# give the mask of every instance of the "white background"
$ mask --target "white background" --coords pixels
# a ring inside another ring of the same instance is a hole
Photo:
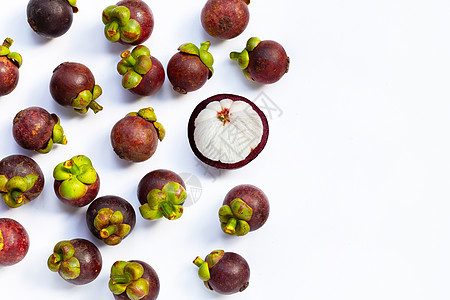
[[[215,58],[215,74],[202,89],[184,96],[175,94],[168,80],[155,96],[139,98],[122,89],[115,67],[125,46],[108,43],[103,37],[102,10],[113,1],[78,1],[79,11],[69,32],[55,40],[41,39],[26,24],[26,0],[1,2],[0,39],[7,36],[16,40],[11,50],[22,53],[24,61],[19,85],[13,93],[0,99],[0,156],[20,153],[32,156],[40,165],[46,177],[46,186],[41,196],[25,206],[15,209],[0,205],[0,216],[14,218],[26,226],[32,243],[28,254],[18,265],[0,268],[1,299],[111,299],[107,286],[110,265],[117,260],[141,259],[153,266],[159,275],[161,283],[160,299],[217,299],[226,298],[206,290],[197,276],[197,269],[191,262],[197,255],[204,256],[216,248],[237,252],[246,258],[251,268],[250,286],[244,293],[233,295],[233,299],[367,300],[372,299],[450,299],[449,181],[450,73],[450,5],[448,1],[365,0],[279,1],[260,0],[250,3],[251,21],[245,32],[233,40],[221,41],[208,37],[201,26],[199,17],[204,1],[147,1],[155,16],[155,31],[145,44],[165,66],[181,43],[212,41],[211,51]],[[138,213],[135,231],[117,247],[104,246],[87,231],[84,219],[85,208],[75,209],[61,204],[54,195],[52,173],[54,165],[79,153],[91,158],[102,180],[99,196],[111,194],[125,198],[137,209],[136,187],[139,180],[150,170],[164,168],[189,175],[201,182],[201,198],[186,208],[182,218],[172,222],[164,220],[153,223],[143,220]],[[268,116],[270,128],[269,142],[258,158],[244,168],[232,171],[218,171],[200,163],[190,150],[186,133],[187,121],[196,104],[209,96],[223,92],[239,94],[255,101]],[[110,146],[109,135],[112,125],[127,113],[152,105],[168,133],[154,156],[143,164],[129,164],[116,157]],[[264,190],[271,202],[271,214],[264,227],[241,238],[229,237],[221,232],[216,214],[227,191],[240,183],[251,183]],[[80,116],[52,100],[48,87],[53,68],[63,61],[76,61],[89,66],[104,91],[98,102],[105,107],[101,113]],[[280,81],[268,87],[246,81],[235,63],[228,59],[228,52],[242,49],[250,36],[276,40],[283,45],[291,59],[291,71]],[[46,261],[56,242],[77,237],[87,238],[98,244],[103,256],[103,269],[96,281],[84,286],[72,286],[47,269]],[[12,119],[19,109],[37,105],[59,114],[68,139],[67,146],[57,146],[46,156],[23,150],[16,145],[11,134]]]

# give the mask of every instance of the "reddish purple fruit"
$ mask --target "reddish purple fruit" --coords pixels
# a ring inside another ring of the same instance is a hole
[[[17,113],[13,120],[13,125],[12,130],[14,139],[22,148],[35,151],[41,153],[48,153],[52,148],[55,143],[66,145],[67,141],[60,123],[59,119],[56,114],[51,114],[43,108],[37,107],[30,107]]]
[[[178,48],[179,52],[172,56],[167,65],[167,76],[175,91],[182,94],[197,90],[205,84],[207,80],[211,78],[213,74],[213,67],[212,67],[214,60],[212,55],[208,51],[211,44],[208,40],[207,42],[202,43],[200,48],[191,43],[185,43]]]
[[[155,270],[148,264],[140,260],[133,260],[129,261],[116,261],[111,268],[111,272],[109,284],[109,289],[113,294],[115,299],[120,300],[138,299],[145,300],[154,300],[158,297],[160,286],[159,278]]]
[[[165,73],[162,64],[155,57],[151,56],[148,48],[142,45],[138,45],[131,51],[124,51],[121,55],[122,60],[118,63],[117,68],[120,75],[123,75],[122,82],[122,86],[127,89],[132,93],[141,96],[148,96],[157,92],[161,87],[165,79]]]
[[[129,235],[135,226],[136,220],[135,212],[131,204],[124,199],[117,196],[108,195],[96,199],[90,204],[86,212],[86,220],[88,228],[95,237],[101,240],[106,244],[111,246],[119,244],[123,239]]]
[[[85,239],[79,238],[68,241],[62,241],[56,244],[54,248],[53,253],[49,258],[47,262],[48,267],[51,271],[56,272],[66,281],[75,285],[83,285],[91,282],[96,279],[100,272],[102,267],[102,257],[98,248],[91,242]]]
[[[50,82],[50,92],[54,100],[62,106],[71,107],[76,111],[83,114],[87,112],[89,108],[93,110],[94,114],[103,109],[95,100],[102,94],[102,90],[100,86],[95,84],[95,80],[93,75],[89,68],[82,64],[71,62],[64,62],[54,69]]]
[[[155,152],[158,144],[158,140],[162,141],[165,135],[165,131],[162,125],[158,122],[155,114],[153,108],[149,107],[140,110],[136,113],[130,113],[114,125],[111,132],[111,142],[113,149],[118,156],[122,159],[133,162],[141,162],[150,158]]]
[[[249,22],[250,14],[249,15],[248,5],[250,4],[250,0],[208,0],[202,10],[201,15],[201,22],[204,29],[209,35],[219,39],[231,39],[241,34],[246,28]]]
[[[235,187],[228,192],[219,211],[219,218],[221,223],[221,227],[224,233],[232,235],[242,236],[261,227],[268,219],[270,207],[267,197],[262,190],[252,185],[244,184]]]
[[[264,84],[269,84],[274,83],[281,79],[282,76],[288,72],[289,68],[290,60],[282,46],[277,42],[269,40],[261,41],[260,39],[253,37],[248,40],[246,47],[242,52],[230,52],[230,58],[238,61],[240,67],[243,71],[245,77],[251,81],[255,81]]]
[[[40,195],[43,189],[45,180],[41,169],[37,163],[32,158],[22,155],[12,155],[2,159],[0,162],[0,193],[5,203],[12,208],[18,207],[31,201]]]
[[[28,234],[24,227],[18,222],[12,219],[6,218],[0,218],[0,266],[8,266],[13,265],[21,261],[26,255],[29,249],[30,242]]]
[[[212,251],[203,261],[199,256],[193,262],[199,267],[198,273],[199,277],[203,280],[205,285],[208,289],[216,291],[218,293],[226,295],[244,291],[249,286],[250,269],[248,264],[244,258],[238,254],[231,252],[226,252],[222,250]]]
[[[103,10],[102,16],[102,20],[105,25],[104,33],[107,39],[112,42],[118,42],[122,44],[135,45],[141,44],[149,38],[153,30],[154,24],[154,20],[152,12],[148,5],[144,1],[138,0],[123,0],[114,5],[109,6]]]
[[[18,83],[19,77],[19,69],[22,64],[22,58],[20,54],[15,52],[10,52],[9,48],[10,48],[13,42],[12,38],[6,38],[3,43],[0,47],[0,97],[11,93],[16,87]]]
[[[148,173],[139,181],[137,192],[138,199],[141,204],[139,209],[142,217],[148,220],[156,220],[164,217],[169,220],[175,220],[182,216],[184,202],[187,196],[186,191],[186,186],[183,180],[179,175],[172,171],[163,169],[158,169]]]
[[[203,162],[214,167],[222,169],[233,169],[243,167],[258,156],[265,146],[267,142],[269,132],[269,128],[267,120],[263,112],[251,101],[241,96],[229,94],[220,94],[211,97],[199,103],[191,115],[188,125],[188,137],[191,148],[196,156]]]

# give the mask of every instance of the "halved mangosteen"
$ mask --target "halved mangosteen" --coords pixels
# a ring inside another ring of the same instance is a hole
[[[188,125],[188,136],[190,145],[195,155],[203,162],[214,167],[222,169],[233,169],[243,167],[258,156],[265,146],[267,142],[269,131],[268,121],[265,115],[254,103],[242,96],[230,94],[218,94],[207,99],[199,103],[191,115]]]

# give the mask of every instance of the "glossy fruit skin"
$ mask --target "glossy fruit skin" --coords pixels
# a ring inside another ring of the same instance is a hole
[[[201,13],[201,22],[204,29],[209,35],[219,39],[231,39],[241,34],[246,28],[249,22],[250,14],[249,15],[248,5],[242,0],[208,0],[204,6]]]
[[[63,181],[54,180],[54,191],[58,199],[64,203],[71,206],[76,207],[82,207],[87,205],[93,201],[97,196],[100,188],[100,177],[97,172],[97,177],[96,181],[92,184],[86,185],[86,191],[85,195],[79,198],[73,199],[69,199],[61,195],[59,191],[59,187],[60,187]]]
[[[19,69],[11,60],[4,56],[0,56],[0,96],[4,96],[10,94],[17,86],[19,78]]]
[[[162,190],[165,185],[170,182],[175,182],[181,185],[186,190],[186,186],[182,178],[176,173],[172,171],[164,169],[159,169],[150,172],[145,175],[140,181],[138,185],[137,192],[138,200],[142,205],[147,203],[147,196],[150,191],[154,189]]]
[[[246,260],[241,256],[233,252],[225,252],[224,255],[217,264],[209,269],[211,278],[207,282],[208,286],[213,290],[221,294],[227,295],[243,291],[249,286],[250,269]]]
[[[289,58],[286,53],[284,48],[277,42],[269,40],[263,40],[253,50],[249,52],[249,63],[247,69],[251,78],[255,81],[264,84],[269,84],[277,82],[284,74],[288,72],[289,66]]]
[[[127,7],[130,11],[130,19],[134,19],[140,24],[141,28],[141,34],[139,38],[135,41],[131,43],[126,43],[119,39],[119,43],[126,45],[137,45],[142,43],[148,39],[151,35],[154,27],[154,18],[152,12],[150,8],[144,1],[138,0],[122,0],[115,5],[119,6],[123,6]]]
[[[109,208],[115,211],[120,211],[123,216],[123,223],[130,225],[131,228],[129,234],[130,234],[134,227],[136,222],[136,215],[134,210],[131,204],[124,199],[120,197],[111,195],[106,195],[108,196],[103,196],[96,199],[90,204],[86,212],[86,221],[88,228],[95,237],[101,240],[100,232],[95,228],[94,224],[94,220],[99,211],[104,208]],[[127,234],[124,238],[128,236]]]
[[[151,55],[152,66],[149,72],[143,75],[142,74],[142,79],[138,86],[134,88],[129,89],[130,92],[136,95],[143,96],[149,96],[155,94],[162,86],[165,80],[165,73],[164,68],[159,60],[152,56]]]
[[[142,277],[142,278],[147,280],[149,283],[149,294],[140,299],[141,300],[156,300],[159,294],[160,288],[160,283],[159,278],[155,270],[148,264],[147,263],[140,260],[132,260],[129,262],[136,262],[142,265],[144,269],[144,273]],[[117,295],[113,295],[116,300],[129,300],[129,298],[126,293],[125,291],[124,293]]]
[[[185,53],[179,52],[172,56],[167,65],[167,75],[169,80],[173,86],[173,89],[177,92],[184,94],[200,89],[212,75],[210,71],[198,56]]]
[[[3,248],[0,252],[0,266],[8,266],[16,264],[24,258],[28,252],[30,243],[28,234],[24,227],[18,222],[12,219],[8,218],[0,218],[0,228],[1,234],[3,238]]]
[[[138,116],[126,116],[117,122],[113,127],[111,133],[111,142],[113,149],[118,156],[122,159],[133,162],[141,162],[147,160],[155,153],[158,143],[158,135],[155,128],[151,122],[149,122]]]
[[[74,8],[69,4],[67,0],[30,0],[27,6],[27,20],[32,29],[38,34],[46,38],[55,38],[61,36],[69,30],[73,21]]]

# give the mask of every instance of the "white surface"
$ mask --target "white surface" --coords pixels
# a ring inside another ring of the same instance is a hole
[[[33,203],[13,210],[0,205],[0,215],[16,219],[27,228],[31,239],[30,253],[20,264],[0,269],[1,299],[110,299],[107,283],[110,265],[117,259],[143,259],[155,268],[161,280],[160,299],[219,299],[223,297],[207,291],[198,278],[192,260],[218,248],[241,253],[251,265],[251,282],[247,291],[229,298],[238,299],[366,300],[393,299],[448,299],[450,295],[449,182],[450,72],[449,1],[422,1],[390,0],[254,1],[250,4],[251,22],[246,31],[236,39],[224,42],[211,39],[216,73],[201,90],[185,96],[176,95],[167,81],[156,96],[138,99],[122,89],[115,66],[124,47],[105,42],[100,13],[111,1],[79,1],[79,11],[69,32],[56,40],[45,41],[32,32],[25,20],[26,0],[15,0],[1,3],[0,35],[14,37],[13,51],[21,52],[24,58],[19,86],[12,94],[1,99],[0,154],[24,153],[31,156],[41,165],[47,180],[44,192]],[[100,195],[113,194],[127,198],[137,210],[136,185],[146,172],[159,168],[166,168],[198,178],[202,187],[200,200],[186,209],[181,220],[150,223],[139,218],[135,231],[117,247],[100,246],[104,261],[103,271],[94,282],[85,286],[71,286],[46,268],[46,261],[56,241],[78,237],[93,239],[84,224],[85,208],[73,209],[60,204],[53,194],[51,172],[56,164],[76,154],[85,154],[91,158],[102,179]],[[257,159],[242,169],[225,172],[204,167],[191,152],[186,135],[187,120],[196,103],[210,96],[222,92],[239,94],[255,101],[267,114],[271,131],[267,146]],[[199,16],[204,1],[147,1],[155,14],[155,31],[145,44],[165,66],[181,43],[209,40],[201,28]],[[110,149],[109,136],[112,125],[125,114],[151,104],[167,130],[167,136],[151,159],[141,165],[121,162]],[[53,69],[63,61],[77,61],[90,67],[104,92],[99,101],[106,108],[97,115],[79,116],[57,105],[50,97],[48,85]],[[216,213],[227,190],[240,183],[250,183],[263,188],[271,202],[271,214],[265,226],[243,238],[226,237],[220,230]],[[228,60],[228,52],[242,49],[250,36],[276,40],[284,46],[291,59],[291,71],[278,83],[268,86],[249,83],[241,75],[235,63]],[[33,154],[16,147],[11,135],[11,121],[17,111],[32,105],[39,105],[59,115],[69,141],[67,146],[58,146],[47,155]]]

